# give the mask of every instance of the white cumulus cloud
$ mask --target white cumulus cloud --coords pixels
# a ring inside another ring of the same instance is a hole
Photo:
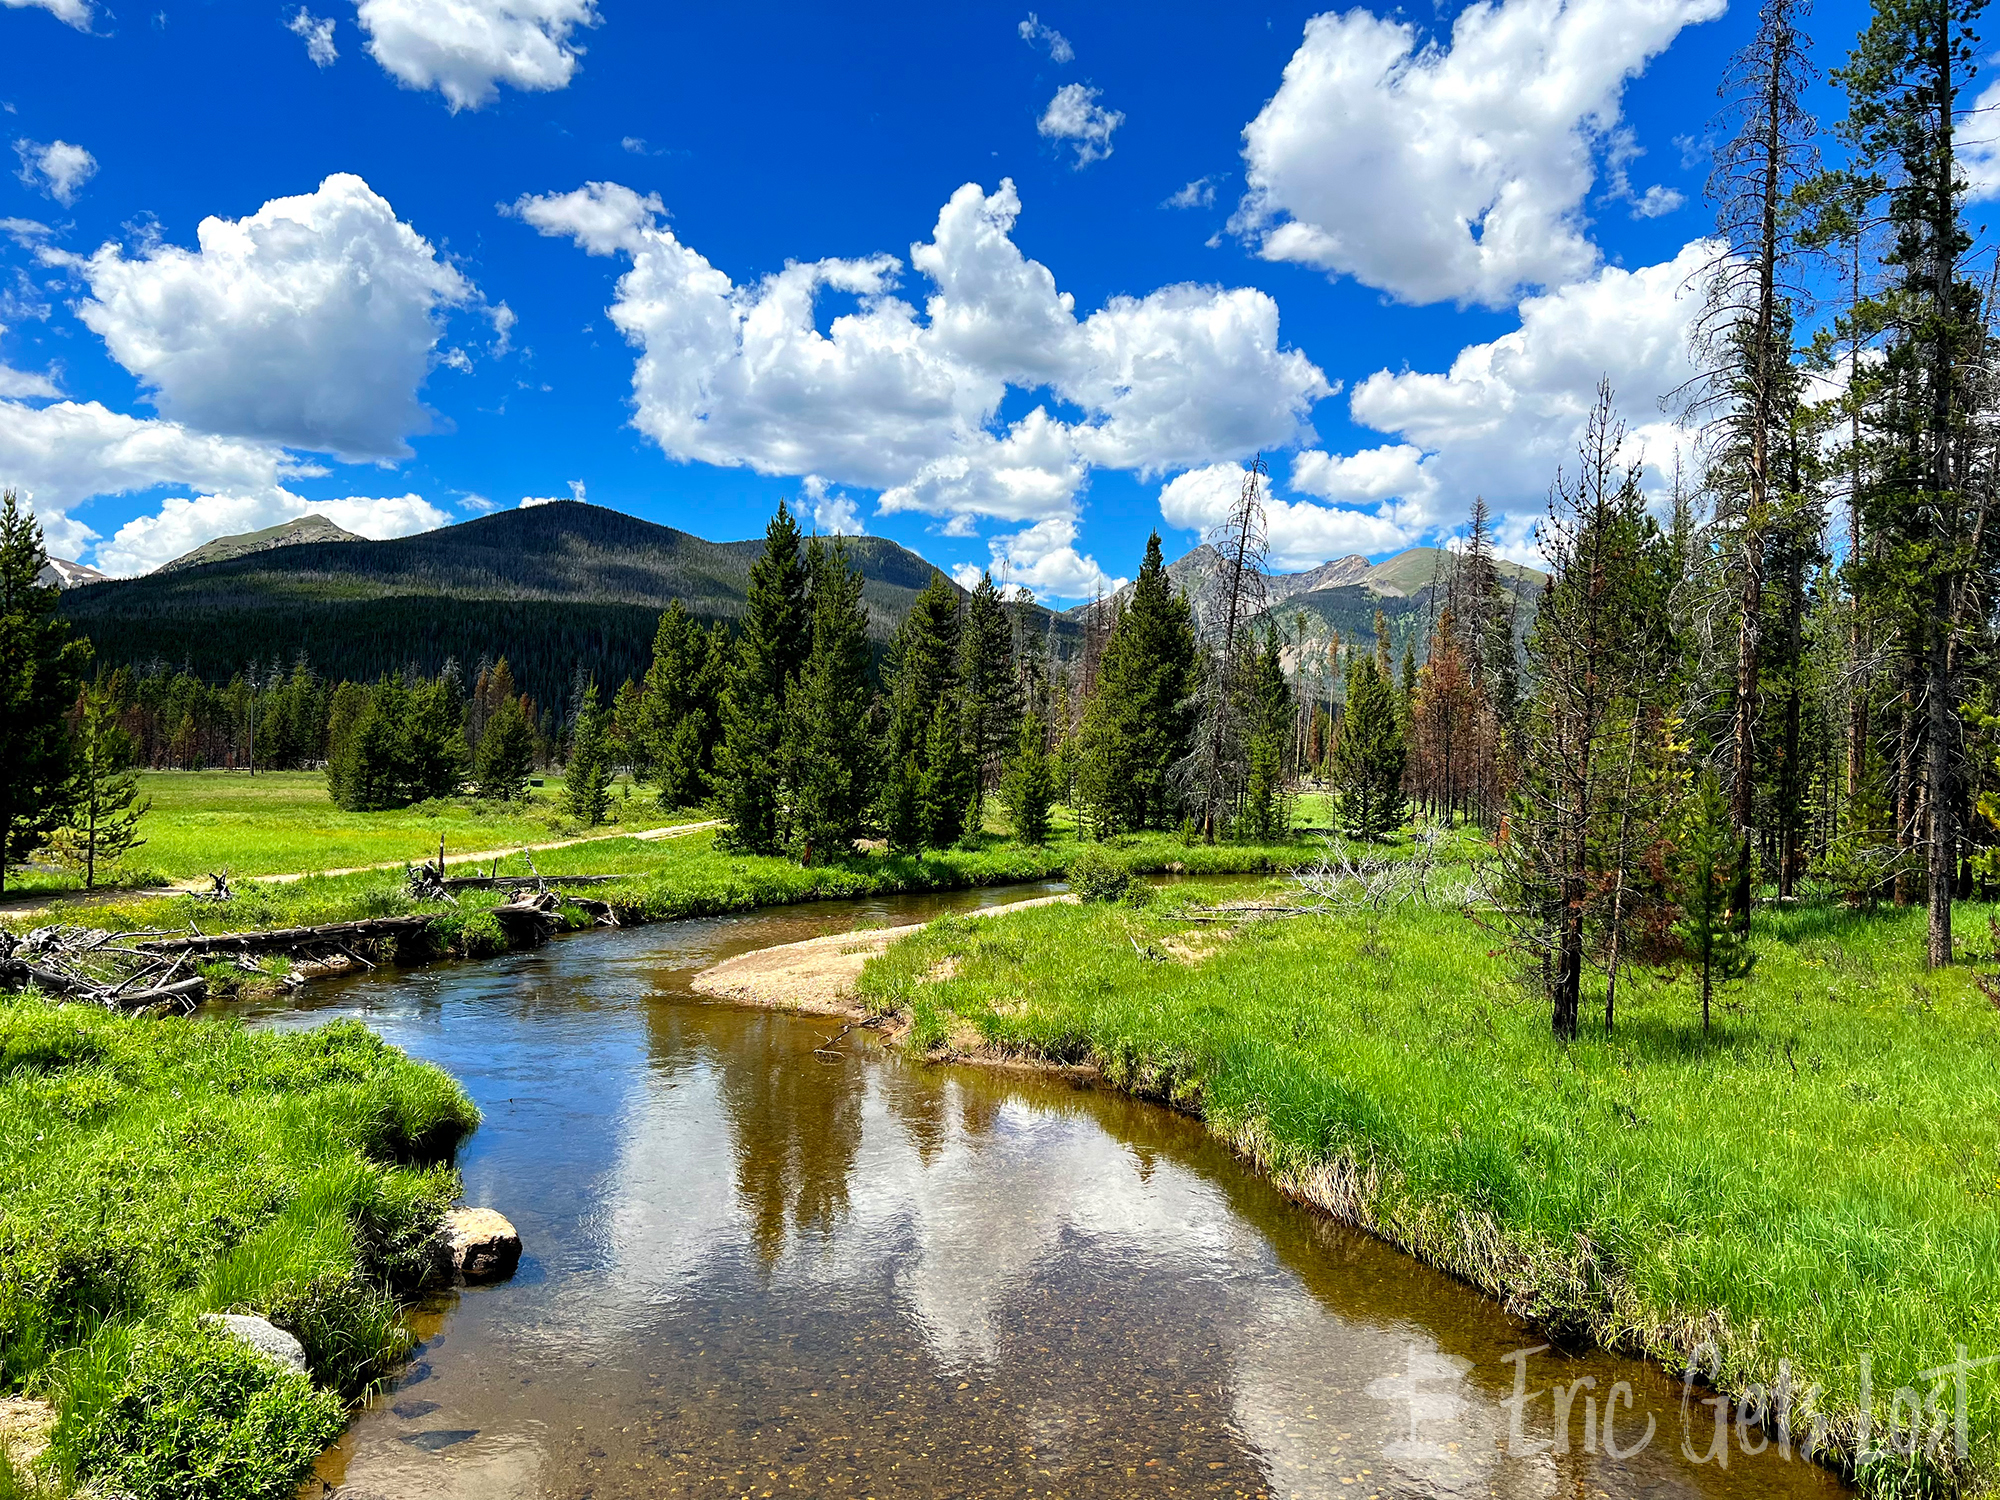
[[[1960,126],[1957,142],[1958,163],[1969,185],[1969,198],[1974,201],[1989,201],[2000,197],[2000,77],[1982,89],[1969,116]]]
[[[163,415],[196,428],[361,459],[407,457],[407,436],[429,430],[432,418],[416,398],[439,342],[445,310],[475,300],[475,288],[358,176],[336,173],[311,194],[272,200],[244,220],[204,219],[197,230],[198,250],[152,244],[129,256],[114,244],[70,263],[92,293],[78,312],[118,362],[144,382]]]
[[[304,41],[309,59],[319,68],[329,67],[339,58],[334,39],[334,19],[312,16],[302,5],[295,15],[286,23],[287,29]]]
[[[59,397],[61,392],[51,375],[17,369],[0,360],[0,398],[16,398]],[[0,336],[5,334],[6,326],[0,323]]]
[[[295,460],[276,445],[198,433],[176,423],[117,414],[96,402],[61,401],[40,407],[0,399],[0,487],[15,488],[30,502],[56,555],[76,557],[96,541],[98,533],[69,513],[94,496],[131,493],[166,485],[255,493],[274,492],[282,479],[323,474],[324,469]]]
[[[1354,508],[1286,498],[1272,485],[1265,492],[1269,568],[1275,571],[1302,571],[1328,559],[1355,554],[1373,554],[1410,545],[1416,535],[1391,514],[1375,514]],[[1226,519],[1241,490],[1246,471],[1240,463],[1226,462],[1184,472],[1163,487],[1160,497],[1161,517],[1172,526],[1205,534]]]
[[[1400,440],[1346,456],[1308,449],[1293,460],[1290,488],[1349,510],[1366,506],[1410,540],[1459,526],[1474,495],[1483,493],[1513,524],[1504,533],[1520,538],[1538,514],[1558,466],[1574,463],[1574,448],[1601,377],[1609,379],[1629,430],[1626,457],[1647,461],[1656,487],[1689,435],[1664,415],[1662,404],[1693,376],[1686,334],[1699,304],[1698,274],[1720,250],[1714,241],[1695,241],[1671,261],[1631,270],[1615,267],[1521,303],[1519,328],[1494,340],[1462,349],[1446,372],[1379,371],[1355,387],[1350,403],[1354,420]]]
[[[312,501],[278,487],[249,494],[213,494],[167,498],[156,513],[128,521],[96,549],[96,566],[117,577],[147,572],[217,537],[264,529],[308,514],[320,514],[344,529],[376,541],[442,527],[450,517],[415,493],[394,497],[350,497]]]
[[[994,538],[989,545],[992,561],[988,569],[967,563],[953,569],[953,577],[967,590],[977,586],[982,572],[991,572],[1010,594],[1023,587],[1042,597],[1073,599],[1114,594],[1128,580],[1110,575],[1090,557],[1077,553],[1075,521],[1066,516],[1053,516],[1013,534]]]
[[[367,50],[387,72],[408,88],[440,90],[454,111],[479,108],[494,99],[499,83],[527,92],[565,89],[574,75],[582,49],[572,42],[574,31],[598,24],[594,0],[360,0],[356,19],[369,37]]]
[[[1021,204],[1010,180],[991,193],[968,183],[941,210],[931,241],[911,246],[910,265],[933,286],[921,309],[897,293],[902,264],[889,254],[793,263],[753,284],[739,285],[661,223],[661,201],[609,182],[518,202],[511,211],[545,234],[570,237],[591,254],[630,256],[610,314],[640,353],[634,374],[635,424],[672,457],[881,491],[882,512],[917,511],[949,518],[960,536],[980,517],[1031,526],[1057,517],[1073,524],[1080,491],[1092,466],[1156,474],[1309,439],[1311,406],[1335,388],[1309,359],[1279,342],[1277,304],[1262,291],[1181,285],[1112,301],[1083,319],[1047,267],[1024,256],[1010,237]],[[1041,400],[1009,422],[998,415],[1009,388]],[[817,304],[832,294],[847,306],[821,328]],[[1041,551],[1028,566],[1057,569]]]
[[[1596,174],[1596,156],[1616,131],[1624,86],[1686,26],[1721,15],[1725,0],[1482,0],[1458,12],[1448,43],[1424,38],[1415,24],[1356,9],[1313,17],[1275,95],[1245,130],[1248,191],[1233,221],[1267,259],[1295,262],[1350,276],[1411,303],[1510,304],[1522,289],[1560,285],[1589,275],[1599,260],[1581,209]]]
[[[1213,206],[1216,196],[1215,182],[1206,176],[1188,183],[1164,200],[1162,207],[1183,209]]]
[[[1078,169],[1112,154],[1112,136],[1125,119],[1123,112],[1107,110],[1096,102],[1102,91],[1072,82],[1060,88],[1052,99],[1038,122],[1038,131],[1044,138],[1072,143],[1076,153],[1075,165]]]
[[[1649,219],[1663,216],[1676,211],[1684,205],[1685,197],[1679,191],[1659,184],[1653,184],[1632,202],[1631,215],[1637,219]]]
[[[97,160],[86,148],[60,140],[44,143],[22,138],[13,143],[22,164],[17,176],[23,183],[66,206],[73,204],[82,187],[98,170]]]
[[[91,28],[94,12],[89,0],[0,0],[0,4],[13,9],[40,8],[49,12],[58,19],[78,30],[87,31]]]
[[[809,474],[802,480],[803,502],[802,507],[809,515],[813,531],[840,536],[863,535],[865,531],[857,501],[851,496],[838,492],[821,475]]]

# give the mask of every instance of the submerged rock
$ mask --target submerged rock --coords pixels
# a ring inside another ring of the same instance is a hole
[[[487,1208],[458,1208],[446,1215],[446,1228],[453,1270],[468,1283],[498,1280],[511,1276],[518,1264],[522,1249],[520,1238],[513,1225],[498,1212]]]
[[[304,1347],[296,1337],[261,1317],[237,1314],[210,1314],[204,1316],[203,1321],[220,1325],[241,1342],[268,1358],[301,1374],[309,1372]]]

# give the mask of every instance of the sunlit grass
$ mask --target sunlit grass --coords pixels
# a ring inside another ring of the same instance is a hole
[[[55,1397],[62,1411],[55,1452],[73,1480],[102,1472],[140,1493],[183,1494],[191,1443],[228,1445],[277,1412],[313,1431],[342,1409],[288,1378],[246,1367],[194,1321],[204,1311],[249,1311],[269,1316],[301,1337],[318,1387],[337,1396],[358,1390],[406,1346],[394,1298],[437,1272],[438,1228],[458,1184],[442,1161],[478,1117],[466,1094],[437,1068],[413,1062],[352,1021],[305,1033],[249,1032],[227,1022],[117,1017],[95,1008],[0,996],[0,1391],[34,1389]],[[257,1471],[257,1439],[245,1460],[261,1485],[229,1493],[288,1495],[303,1471],[281,1450]],[[133,1392],[143,1379],[173,1386],[176,1416],[154,1412]]]

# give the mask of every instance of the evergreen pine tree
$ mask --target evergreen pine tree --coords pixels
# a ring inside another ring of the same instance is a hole
[[[1348,836],[1373,841],[1384,837],[1403,822],[1405,811],[1402,783],[1405,758],[1405,744],[1394,685],[1384,678],[1377,656],[1356,652],[1350,656],[1345,708],[1333,746],[1331,772],[1341,823]]]
[[[1055,798],[1055,773],[1046,749],[1046,729],[1038,713],[1030,712],[1023,716],[1014,749],[1003,774],[1000,792],[1016,840],[1032,845],[1046,844],[1050,831],[1050,810]]]
[[[709,795],[713,779],[729,653],[727,635],[719,625],[704,633],[677,600],[662,614],[655,638],[652,661],[640,690],[635,726],[636,752],[659,785],[658,802],[668,811],[699,806]]]
[[[490,800],[513,801],[525,795],[532,765],[533,737],[518,697],[510,696],[501,700],[487,718],[474,765],[474,782],[479,796]]]
[[[925,740],[915,790],[915,820],[923,846],[943,849],[960,841],[967,833],[967,821],[976,793],[976,770],[964,745],[955,708],[950,699],[942,699],[936,704]]]
[[[997,783],[1002,760],[1015,743],[1021,711],[1020,688],[1013,658],[1013,627],[989,572],[983,574],[966,607],[960,635],[959,671],[967,747],[979,774],[979,795]]]
[[[133,746],[131,737],[118,721],[119,704],[108,682],[100,682],[84,692],[77,730],[71,821],[50,839],[59,860],[84,872],[86,890],[93,890],[99,870],[146,841],[137,836],[137,823],[150,808],[150,800],[137,800],[137,781],[132,772]]]
[[[976,765],[970,782],[963,769],[972,764],[963,747],[963,715],[959,676],[961,623],[958,595],[944,575],[935,572],[900,626],[890,649],[889,723],[885,756],[891,769],[884,791],[882,810],[891,845],[899,850],[950,845],[962,835],[969,803],[977,791]],[[945,817],[933,804],[946,787],[961,799],[957,812]],[[945,752],[939,722],[952,726],[951,747],[944,764],[933,767],[933,755]]]
[[[1703,1031],[1710,1030],[1713,985],[1747,976],[1754,961],[1739,933],[1732,907],[1736,895],[1741,847],[1732,812],[1713,769],[1702,772],[1676,834],[1673,858],[1673,884],[1679,912],[1677,931],[1700,977]]]
[[[1978,625],[1986,625],[2000,569],[2000,531],[1989,520],[1990,485],[1973,455],[1981,450],[1978,387],[1991,362],[1991,335],[1981,322],[1981,287],[1964,273],[1972,239],[1963,212],[1969,181],[1956,154],[1980,42],[1974,30],[1986,0],[1877,0],[1847,66],[1836,74],[1851,102],[1842,130],[1860,170],[1887,187],[1889,285],[1879,307],[1891,329],[1879,374],[1881,403],[1874,416],[1880,476],[1863,494],[1867,552],[1862,585],[1880,597],[1896,634],[1904,685],[1897,829],[1928,828],[1919,838],[1928,909],[1927,958],[1933,968],[1953,962],[1952,921],[1961,819],[1963,677]]]
[[[47,561],[40,528],[32,513],[22,511],[13,490],[0,495],[0,891],[4,891],[6,863],[24,858],[67,814],[73,749],[63,720],[79,692],[90,649],[87,642],[74,638],[58,616],[59,590],[37,583]]]
[[[791,792],[790,843],[801,863],[850,852],[874,793],[874,747],[870,744],[867,621],[860,571],[852,563],[844,540],[829,546],[815,539],[807,551],[813,613],[812,646],[786,708],[787,722],[783,753],[785,783]]]
[[[1159,536],[1153,532],[1129,601],[1116,615],[1098,667],[1097,686],[1086,706],[1078,744],[1078,792],[1100,834],[1126,829],[1173,826],[1180,809],[1171,779],[1193,747],[1197,652],[1192,612],[1186,597],[1175,592],[1166,572]]]
[[[348,811],[375,811],[408,805],[410,778],[405,746],[405,731],[409,720],[410,696],[399,673],[390,675],[373,690],[328,765],[329,789],[335,804]]]
[[[410,692],[402,746],[404,785],[398,793],[404,803],[453,796],[462,782],[468,758],[463,732],[463,708],[451,677],[443,675],[436,681],[422,685]]]
[[[1284,672],[1282,656],[1276,630],[1267,630],[1263,648],[1254,659],[1250,684],[1248,766],[1241,823],[1244,834],[1263,843],[1283,838],[1289,831],[1291,804],[1285,761],[1293,729],[1292,694]]]
[[[783,847],[783,791],[779,779],[785,703],[811,644],[806,576],[798,527],[782,501],[766,532],[765,549],[751,569],[746,607],[729,684],[723,698],[723,739],[717,754],[714,783],[718,814],[726,826],[721,842],[727,847],[755,853],[776,853]]]
[[[599,704],[595,682],[587,684],[572,730],[569,758],[565,766],[563,809],[572,820],[588,828],[604,822],[608,810],[611,773],[608,752],[608,727]]]

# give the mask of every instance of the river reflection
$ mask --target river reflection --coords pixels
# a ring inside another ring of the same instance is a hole
[[[814,1052],[837,1024],[739,1010],[690,997],[691,974],[728,953],[852,925],[860,915],[911,921],[971,897],[818,908],[581,937],[491,964],[376,977],[318,991],[308,1009],[263,1009],[260,1024],[297,1025],[353,1014],[464,1080],[487,1114],[463,1158],[468,1201],[500,1208],[521,1228],[528,1254],[514,1283],[469,1292],[419,1314],[425,1341],[408,1369],[321,1463],[324,1484],[359,1498],[764,1495],[1836,1496],[1842,1487],[1807,1464],[1732,1450],[1727,1467],[1687,1460],[1679,1384],[1632,1361],[1538,1353],[1526,1362],[1522,1442],[1508,1442],[1517,1352],[1542,1341],[1487,1300],[1280,1197],[1183,1118],[1115,1096],[1032,1076],[916,1067],[852,1034],[833,1056]],[[1567,1452],[1552,1447],[1551,1386],[1570,1390]],[[1697,1404],[1694,1447],[1705,1451],[1713,1418]]]

